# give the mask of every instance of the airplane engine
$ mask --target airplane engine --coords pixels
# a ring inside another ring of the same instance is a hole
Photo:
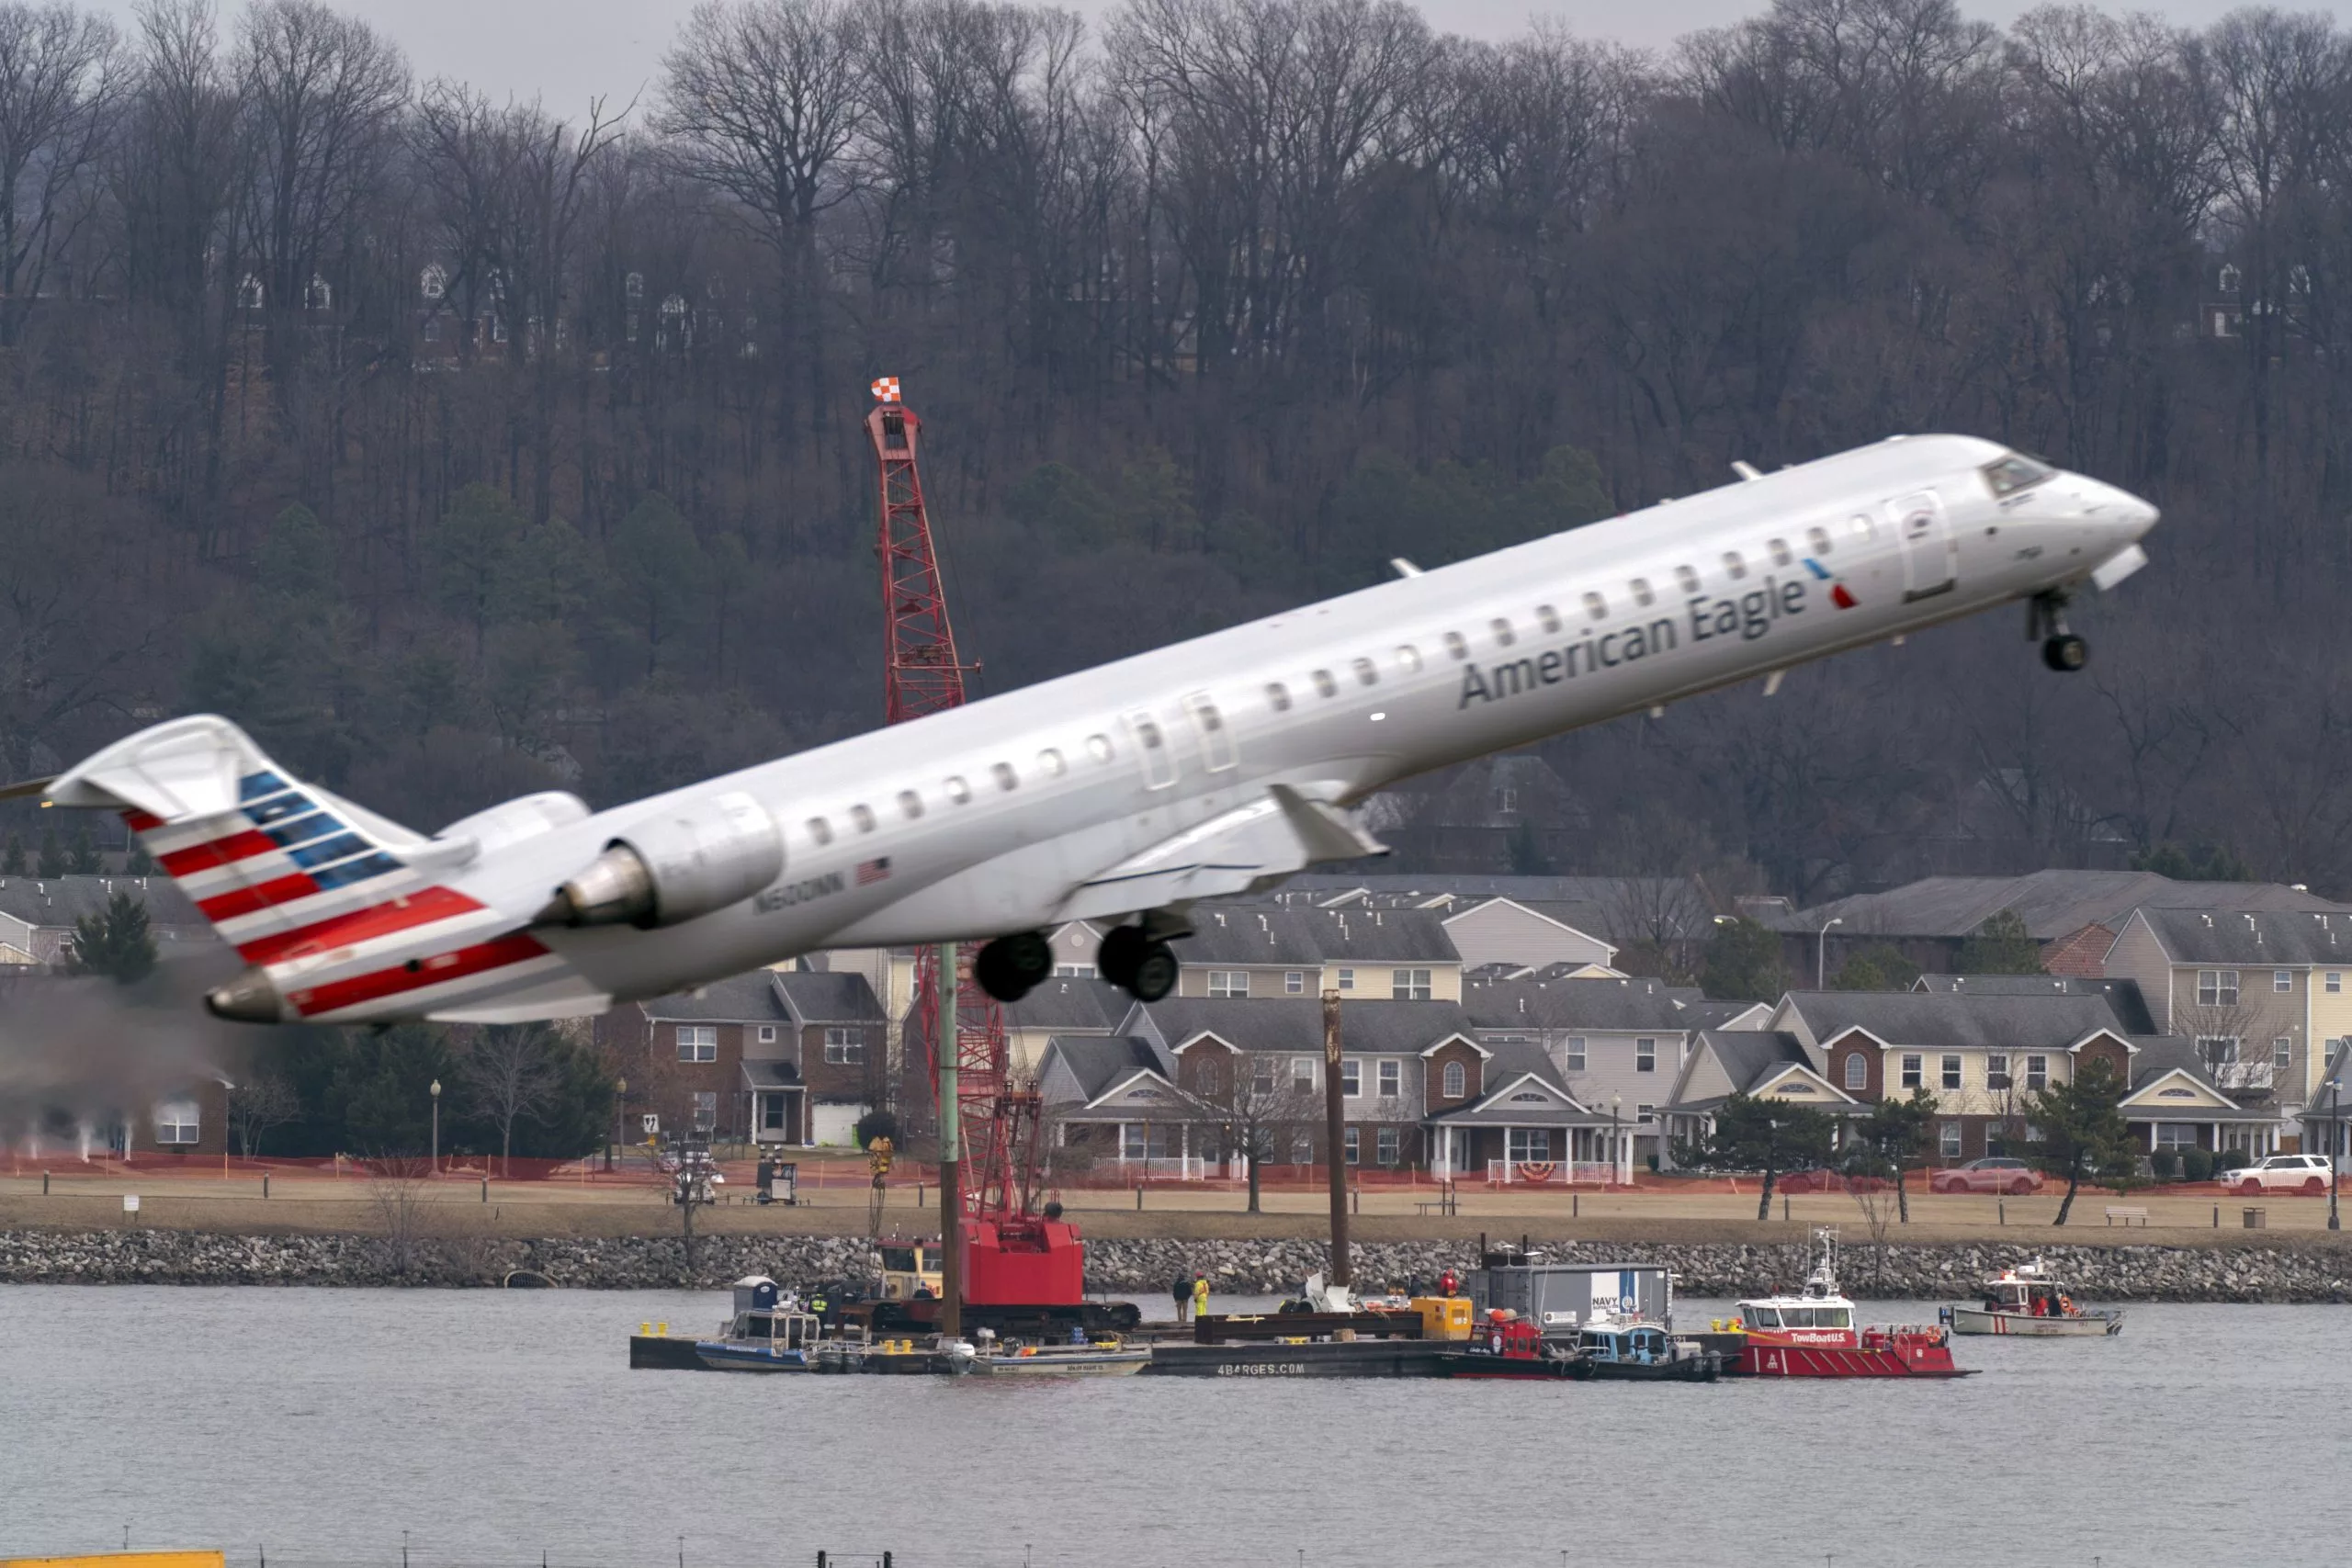
[[[562,885],[539,918],[544,922],[582,926],[625,923],[649,928],[680,923],[748,898],[778,877],[784,863],[782,835],[774,818],[749,795],[734,792],[680,802],[617,836],[587,868]]]

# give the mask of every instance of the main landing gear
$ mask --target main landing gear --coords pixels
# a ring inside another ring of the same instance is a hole
[[[1097,968],[1103,977],[1146,1003],[1159,1001],[1175,990],[1180,964],[1168,942],[1156,934],[1148,916],[1144,925],[1121,925],[1106,932],[1098,949]]]
[[[2081,671],[2089,660],[2086,639],[2071,632],[2066,624],[2065,614],[2068,595],[2053,591],[2034,595],[2029,605],[2028,638],[2042,637],[2042,657],[2047,668],[2059,672]]]
[[[991,998],[1004,1002],[1018,1001],[1053,971],[1054,956],[1049,942],[1038,932],[1020,932],[989,942],[979,948],[973,961],[973,977]]]

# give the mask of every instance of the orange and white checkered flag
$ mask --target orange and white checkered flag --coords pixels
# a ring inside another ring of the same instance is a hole
[[[878,400],[885,403],[894,403],[900,400],[900,386],[898,378],[894,377],[882,377],[876,379],[871,386],[872,395]]]

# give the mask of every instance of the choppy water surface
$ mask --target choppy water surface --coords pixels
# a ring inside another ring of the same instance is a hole
[[[2352,1517],[2346,1307],[2137,1307],[2118,1341],[1962,1340],[1960,1358],[1984,1374],[1954,1383],[1726,1382],[1716,1387],[1130,1379],[1028,1385],[925,1379],[748,1377],[628,1371],[624,1337],[644,1318],[704,1328],[725,1314],[726,1297],[711,1294],[0,1287],[0,1557],[121,1545],[225,1547],[232,1567],[400,1563],[404,1533],[412,1568],[477,1564],[745,1568],[889,1549],[905,1568],[942,1565],[1503,1564],[1895,1565],[2315,1563],[2341,1562]]]

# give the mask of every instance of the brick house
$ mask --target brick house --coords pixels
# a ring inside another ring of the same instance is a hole
[[[883,1034],[882,1011],[863,975],[759,969],[608,1014],[607,1038],[626,1063],[630,1113],[656,1113],[664,1131],[700,1131],[718,1139],[803,1145],[849,1142],[854,1122],[877,1102]]]

